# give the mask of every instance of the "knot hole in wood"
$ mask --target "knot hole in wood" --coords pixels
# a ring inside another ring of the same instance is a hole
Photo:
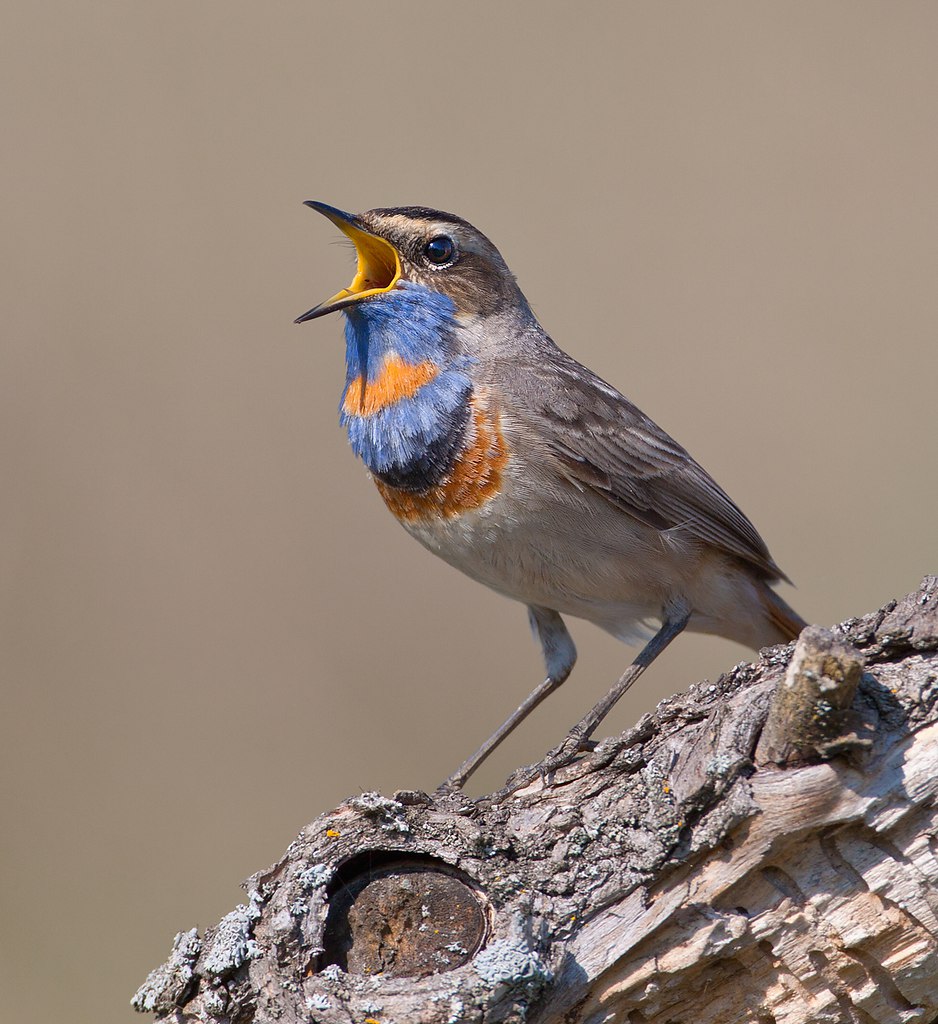
[[[491,906],[472,879],[445,863],[429,856],[408,856],[382,851],[366,851],[343,865],[331,887],[321,966],[335,964],[350,974],[416,977],[452,970],[465,964],[483,947],[490,931]]]

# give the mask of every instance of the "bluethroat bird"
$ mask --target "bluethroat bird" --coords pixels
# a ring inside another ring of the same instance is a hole
[[[577,653],[561,615],[585,618],[627,643],[650,634],[649,622],[662,624],[613,688],[572,730],[544,764],[558,766],[590,746],[590,737],[608,711],[658,654],[684,629],[727,637],[756,649],[794,639],[806,623],[769,586],[784,577],[752,523],[690,454],[619,392],[555,345],[536,319],[503,258],[486,236],[458,216],[422,207],[385,208],[354,215],[312,200],[306,204],[329,219],[354,242],[358,269],[350,285],[297,319],[298,324],[340,309],[345,314],[346,378],[339,413],[352,447],[370,472],[381,497],[405,529],[427,548],[480,583],[525,604],[546,664],[546,677],[498,730],[443,785],[461,786],[505,737],[569,676]]]

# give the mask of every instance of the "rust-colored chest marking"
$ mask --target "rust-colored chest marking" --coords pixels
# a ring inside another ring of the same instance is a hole
[[[379,492],[392,513],[402,521],[412,522],[442,518],[452,518],[481,507],[500,492],[503,471],[508,459],[508,450],[501,430],[498,414],[492,415],[473,399],[471,426],[466,446],[457,458],[452,468],[440,484],[422,493],[403,491],[376,480]]]

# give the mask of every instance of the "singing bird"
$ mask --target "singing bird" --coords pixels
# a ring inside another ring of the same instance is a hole
[[[662,624],[614,687],[572,730],[549,764],[554,767],[586,747],[599,722],[651,661],[684,629],[727,637],[755,649],[792,640],[806,624],[769,585],[785,578],[749,519],[688,452],[622,394],[558,347],[539,324],[503,258],[487,237],[461,217],[423,207],[378,208],[356,215],[311,200],[306,204],[332,221],[356,245],[357,271],[350,285],[297,319],[298,324],[340,309],[345,314],[346,378],[339,413],[353,450],[369,470],[383,501],[406,530],[431,551],[482,584],[525,604],[546,665],[546,677],[499,729],[443,785],[461,786],[506,735],[569,676],[577,655],[562,615],[587,619],[627,643],[650,635],[649,623]]]

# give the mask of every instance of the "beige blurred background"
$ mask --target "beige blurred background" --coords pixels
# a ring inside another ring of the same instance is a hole
[[[210,925],[240,899],[239,880],[276,859],[303,823],[360,789],[433,788],[541,678],[523,608],[486,591],[421,550],[388,516],[336,425],[344,358],[339,317],[297,327],[291,319],[349,281],[353,260],[328,223],[299,205],[311,197],[353,210],[416,202],[463,214],[494,238],[557,342],[623,389],[700,459],[748,512],[800,589],[785,593],[809,619],[827,623],[874,609],[936,569],[938,246],[938,7],[931,3],[625,3],[585,6],[551,3],[261,4],[239,0],[48,3],[9,8],[0,42],[3,339],[0,348],[0,559],[3,799],[0,986],[4,1020],[130,1022],[129,997],[181,928]],[[633,653],[586,624],[572,623],[582,658],[572,679],[478,777],[477,793],[544,751],[608,686]],[[664,696],[747,656],[729,642],[683,637],[607,723],[619,732]]]

